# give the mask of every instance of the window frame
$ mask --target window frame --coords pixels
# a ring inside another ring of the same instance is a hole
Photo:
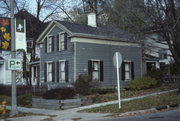
[[[64,51],[65,50],[65,32],[62,32],[58,34],[58,51]],[[61,38],[61,36],[63,37]],[[63,35],[63,36],[62,36]]]
[[[98,80],[96,81],[100,81],[100,60],[91,60],[92,62],[92,80],[94,81]],[[93,73],[98,73],[98,79],[93,79]],[[94,64],[97,63],[98,66],[96,71],[94,68]]]
[[[134,62],[130,60],[125,60],[122,62],[121,69],[121,76],[122,80],[126,81],[130,81],[130,80],[134,79]],[[127,67],[124,65],[128,64],[129,65],[129,69],[128,70],[124,69]],[[126,78],[126,72],[129,73],[129,78]]]
[[[95,81],[102,82],[104,81],[104,73],[103,60],[97,59],[90,59],[92,60],[88,60],[88,73],[91,78],[92,81],[94,81],[93,78],[93,61],[98,61],[98,71],[95,72],[98,72],[98,77],[99,79]]]
[[[59,82],[66,82],[66,60],[59,60],[59,65],[58,69],[59,67],[59,73],[58,71],[59,75]],[[61,70],[61,64],[64,63],[64,70]],[[64,80],[62,80],[62,73],[64,73]]]
[[[47,53],[51,53],[53,50],[53,35],[49,35],[47,38],[47,43],[46,41],[47,45],[46,43],[47,47],[46,48],[47,50],[46,51]],[[51,39],[50,40],[50,38],[51,38]]]
[[[47,82],[53,82],[53,62],[52,61],[48,61],[47,63],[46,61],[47,67],[46,68],[47,72],[46,70],[46,77],[47,75],[46,79],[47,77]],[[49,81],[49,73],[51,73],[51,77],[51,81]],[[49,70],[49,64],[51,64],[51,72]]]
[[[131,78],[131,62],[125,61],[124,64],[125,70],[124,68],[125,77],[125,81],[127,81],[131,80],[132,76]],[[129,77],[127,79],[126,77],[126,73],[128,73]],[[129,70],[126,70],[126,66],[127,64],[129,68],[127,69]]]

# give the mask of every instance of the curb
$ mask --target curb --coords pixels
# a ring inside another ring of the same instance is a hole
[[[156,107],[156,110],[160,111],[158,110],[160,110],[172,108],[177,107],[180,105],[179,103],[177,103],[173,104],[167,105]]]
[[[128,112],[117,115],[118,117],[131,116],[145,113],[152,113],[165,109],[174,108],[180,106],[180,103],[176,103],[174,104],[166,105],[153,108],[144,110],[140,110]],[[116,114],[115,115],[116,117]]]

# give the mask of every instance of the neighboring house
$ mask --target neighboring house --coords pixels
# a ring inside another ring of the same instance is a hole
[[[173,60],[172,56],[170,55],[172,55],[166,42],[164,41],[160,41],[161,38],[157,35],[159,34],[147,34],[145,39],[144,42],[144,50],[143,50],[144,52],[143,61],[144,59],[143,64],[143,70],[144,74],[145,74],[154,69],[160,69],[165,67],[163,66],[170,64]]]
[[[35,67],[31,69],[32,73],[31,80],[33,80],[32,84],[35,85],[47,84],[51,85],[68,85],[74,83],[80,74],[89,74],[93,80],[99,82],[101,87],[115,87],[117,84],[116,74],[116,70],[113,64],[113,56],[115,52],[119,52],[122,54],[123,62],[120,71],[121,86],[125,86],[128,82],[134,78],[142,76],[142,54],[141,45],[137,42],[132,34],[129,34],[119,29],[110,29],[106,28],[96,27],[95,18],[93,15],[87,18],[92,20],[88,21],[88,25],[84,25],[66,22],[60,21],[53,21],[49,23],[49,24],[38,38],[36,41],[39,52],[40,60],[35,62],[34,63]]]
[[[24,10],[20,10],[16,15],[15,13],[15,18],[25,19],[26,21],[26,43],[28,43],[24,45],[25,49],[27,46],[26,58],[26,62],[27,66],[26,67],[27,75],[31,75],[31,73],[29,74],[28,73],[31,67],[30,65],[29,67],[29,62],[33,60],[34,62],[35,58],[35,54],[34,53],[35,51],[33,47],[35,39],[37,39],[38,36],[42,31],[45,27],[46,24],[45,24],[39,20],[31,14],[25,10],[23,9]],[[11,51],[0,51],[0,84],[11,84],[11,71],[9,70],[7,70],[6,65],[7,59],[10,59],[11,57]],[[22,70],[17,73],[21,73],[22,74],[18,74],[18,78],[21,78],[16,81],[21,81],[17,83],[20,84],[26,84],[26,83],[30,84],[31,82],[31,80],[27,79],[23,79],[22,72],[23,74]],[[22,52],[18,52],[17,54],[18,58],[23,59],[23,54]],[[15,45],[18,47],[22,47],[22,45],[20,43],[19,45]]]

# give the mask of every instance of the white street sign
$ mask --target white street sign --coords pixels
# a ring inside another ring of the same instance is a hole
[[[120,52],[115,52],[115,53],[113,57],[113,63],[116,68],[117,74],[117,78],[118,92],[118,96],[119,106],[119,110],[121,107],[121,100],[120,96],[121,98],[120,93],[120,84],[119,73],[119,69],[122,63],[122,54],[121,56]]]
[[[120,52],[115,52],[114,56],[113,57],[113,64],[116,68],[120,68],[120,67],[122,63],[122,56]]]
[[[8,67],[8,70],[21,70],[22,68],[22,59],[8,59],[8,65],[7,63]]]

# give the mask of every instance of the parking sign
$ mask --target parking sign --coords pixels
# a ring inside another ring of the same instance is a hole
[[[8,70],[21,70],[22,68],[22,60],[20,59],[8,59]]]

